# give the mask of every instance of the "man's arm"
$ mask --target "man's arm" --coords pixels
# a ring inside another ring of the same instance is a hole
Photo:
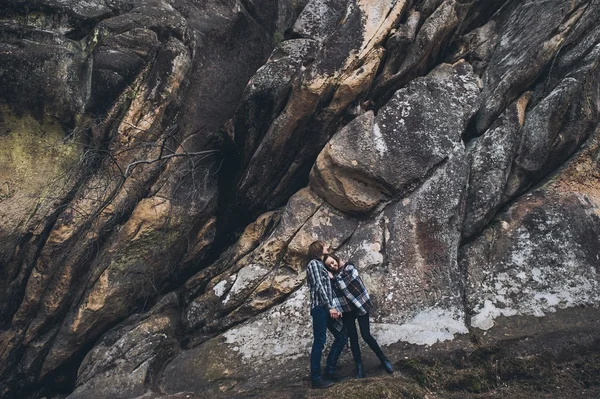
[[[327,305],[328,309],[334,309],[336,308],[332,302],[333,298],[329,298],[323,285],[321,281],[320,274],[320,266],[318,262],[314,260],[311,260],[307,268],[307,275],[309,279],[309,283],[314,287],[317,294],[323,302]]]

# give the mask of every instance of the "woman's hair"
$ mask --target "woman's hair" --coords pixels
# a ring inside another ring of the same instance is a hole
[[[314,242],[310,244],[308,250],[308,254],[310,259],[321,259],[323,256],[323,251],[326,245],[323,241],[314,241]]]
[[[339,267],[343,266],[342,265],[340,259],[336,255],[330,254],[326,254],[325,256],[324,254],[323,262],[325,263],[328,258],[332,258],[333,259],[337,262]]]

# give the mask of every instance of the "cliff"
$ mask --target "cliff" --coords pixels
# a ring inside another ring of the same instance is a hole
[[[159,398],[250,395],[270,390],[284,396],[303,387],[311,334],[305,282],[305,250],[311,241],[322,238],[343,258],[355,261],[377,305],[372,317],[376,336],[404,375],[424,375],[411,359],[449,358],[485,353],[486,362],[544,355],[557,364],[584,354],[598,363],[600,282],[600,0],[497,1],[483,0],[203,0],[43,0],[32,2],[9,0],[0,3],[0,397]],[[359,387],[377,388],[378,380]]]

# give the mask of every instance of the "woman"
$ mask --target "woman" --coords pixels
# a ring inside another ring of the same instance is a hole
[[[356,269],[353,264],[347,263],[342,266],[340,260],[336,256],[329,254],[324,254],[324,262],[327,268],[331,271],[334,293],[340,303],[342,310],[342,320],[348,334],[350,340],[352,353],[356,366],[356,378],[364,378],[364,372],[358,340],[356,325],[357,319],[363,340],[367,343],[380,360],[384,368],[389,374],[393,374],[393,366],[383,353],[380,347],[370,332],[369,313],[373,306],[365,286]]]

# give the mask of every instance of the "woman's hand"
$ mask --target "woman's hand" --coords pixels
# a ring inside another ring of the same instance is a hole
[[[328,275],[330,279],[333,279],[334,278],[333,274],[329,271],[328,270]]]

